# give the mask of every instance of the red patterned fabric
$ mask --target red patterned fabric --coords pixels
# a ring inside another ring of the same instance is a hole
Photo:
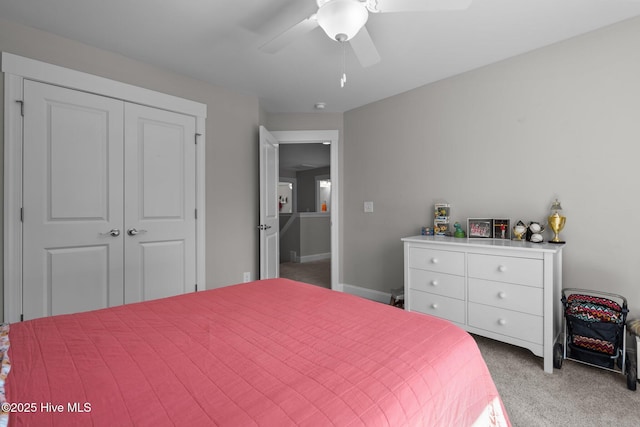
[[[607,354],[612,355],[615,353],[615,347],[614,343],[607,341],[594,338],[577,335],[573,335],[573,343],[578,346],[584,348],[594,351],[596,351]]]
[[[586,321],[595,322],[621,323],[623,319],[622,309],[618,303],[609,299],[579,294],[572,294],[567,299],[567,303],[566,314],[579,318]]]
[[[173,426],[328,426],[472,426],[509,426],[500,397],[475,342],[467,333],[447,321],[290,280],[273,279],[90,312],[39,319],[11,325],[10,342],[11,372],[7,381],[7,401],[36,403],[39,409],[32,413],[10,413],[10,426]],[[63,408],[54,413],[46,408]]]

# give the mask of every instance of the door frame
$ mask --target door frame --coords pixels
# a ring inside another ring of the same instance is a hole
[[[343,288],[339,281],[340,239],[340,206],[339,202],[340,198],[339,163],[339,151],[340,143],[338,130],[303,130],[301,131],[271,131],[271,134],[277,139],[280,144],[298,144],[330,142],[330,178],[332,183],[331,200],[331,209],[330,213],[331,221],[331,289],[343,292]]]
[[[110,97],[133,103],[135,103],[196,117],[196,135],[193,140],[196,145],[196,282],[201,290],[206,289],[205,228],[206,210],[205,195],[205,152],[206,144],[205,124],[208,107],[204,104],[101,77],[4,52],[2,52],[1,64],[4,75],[4,214],[3,222],[4,240],[3,252],[4,282],[4,322],[16,322],[21,320],[22,308],[22,176],[23,170],[22,146],[23,142],[22,125],[22,112],[30,107],[23,104],[23,80],[27,79]]]

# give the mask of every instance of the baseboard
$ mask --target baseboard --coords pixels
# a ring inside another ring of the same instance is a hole
[[[309,255],[301,256],[296,258],[296,262],[302,263],[316,261],[322,260],[331,259],[331,254],[330,252],[328,253],[324,253]]]
[[[342,290],[344,292],[371,300],[383,303],[389,303],[391,297],[390,293],[380,291],[347,284],[341,284]]]

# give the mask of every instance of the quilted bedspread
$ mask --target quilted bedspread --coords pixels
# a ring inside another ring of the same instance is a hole
[[[459,327],[440,319],[286,279],[272,279],[89,312],[43,318],[10,325],[8,354],[11,368],[5,384],[10,426],[129,426],[284,426],[291,425],[314,426],[509,426],[509,422],[491,376],[473,339]]]

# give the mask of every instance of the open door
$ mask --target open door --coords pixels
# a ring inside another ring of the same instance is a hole
[[[266,128],[260,126],[259,144],[260,172],[260,215],[258,228],[260,233],[260,279],[274,278],[279,277],[279,213],[277,195],[279,175],[279,152],[278,141]]]

